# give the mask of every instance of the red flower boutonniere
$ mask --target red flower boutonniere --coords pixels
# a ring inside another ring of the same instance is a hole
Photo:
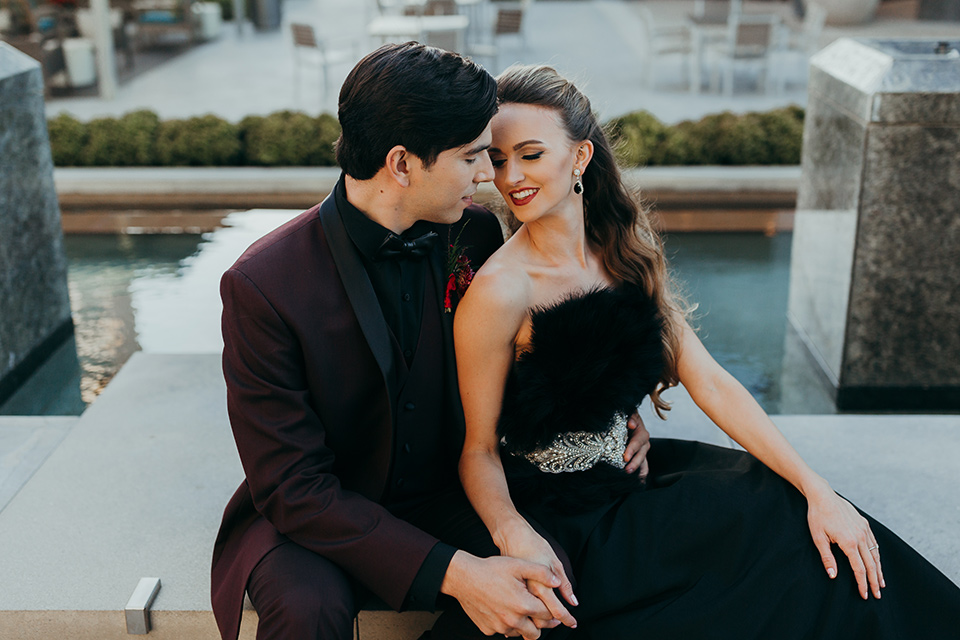
[[[460,244],[460,236],[466,226],[466,223],[455,240],[448,244],[448,248],[446,270],[448,275],[444,300],[444,308],[446,313],[451,313],[470,285],[475,273],[470,264],[470,260],[464,253],[464,248]]]

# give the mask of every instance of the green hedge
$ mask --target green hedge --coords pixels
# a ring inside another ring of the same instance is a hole
[[[335,166],[334,144],[341,130],[336,119],[328,114],[312,116],[299,112],[283,111],[264,116],[249,116],[236,125],[214,115],[162,122],[154,112],[142,109],[117,118],[101,118],[84,123],[65,113],[47,121],[55,166]],[[606,126],[616,142],[619,160],[626,166],[686,165],[799,165],[804,113],[802,108],[792,106],[767,112],[737,115],[727,112],[669,126],[643,110],[612,119]]]
[[[100,118],[84,123],[65,113],[47,121],[54,166],[225,166],[247,165],[270,166],[335,166],[334,144],[340,133],[339,123],[329,113],[314,117],[299,112],[283,111],[265,117],[250,116],[236,125],[214,115],[161,121],[153,111],[143,110],[129,113],[119,118]]]
[[[646,111],[634,112],[611,120],[607,126],[617,146],[618,157],[625,166],[687,165],[799,165],[803,130],[804,110],[796,105],[766,112],[737,115],[727,112],[709,115],[697,121],[684,121],[672,126],[665,125]]]

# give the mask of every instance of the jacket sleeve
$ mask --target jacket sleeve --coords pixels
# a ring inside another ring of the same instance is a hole
[[[335,453],[326,444],[324,425],[312,407],[306,378],[304,358],[297,339],[258,286],[236,267],[226,272],[221,281],[224,376],[226,380],[228,413],[254,506],[285,537],[331,560],[398,611],[414,579],[437,540],[408,523],[393,516],[384,507],[357,493],[345,489],[332,471]]]

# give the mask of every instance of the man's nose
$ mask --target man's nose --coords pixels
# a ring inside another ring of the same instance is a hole
[[[494,170],[488,153],[485,150],[478,159],[479,167],[474,181],[478,183],[493,181],[494,176]]]

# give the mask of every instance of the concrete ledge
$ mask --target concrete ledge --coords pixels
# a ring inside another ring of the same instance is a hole
[[[54,178],[61,207],[67,210],[99,209],[270,208],[305,208],[313,205],[332,189],[341,172],[337,167],[298,167],[276,168],[238,167],[184,167],[162,168],[133,167],[129,168],[60,168],[55,170]],[[630,186],[641,190],[663,206],[672,206],[718,203],[727,207],[752,208],[793,208],[800,177],[800,166],[742,167],[712,167],[657,167],[625,170],[625,176]],[[488,183],[480,187],[479,198],[499,198],[494,187]]]
[[[243,475],[225,413],[225,394],[218,355],[165,355],[137,353],[0,513],[0,563],[6,576],[15,576],[9,588],[0,590],[0,637],[27,640],[57,638],[112,640],[127,638],[123,608],[142,576],[159,576],[163,584],[152,610],[150,638],[185,640],[216,638],[216,630],[209,603],[209,566],[212,546],[223,507]],[[960,580],[960,549],[955,536],[960,527],[960,466],[960,416],[777,416],[775,420],[809,463],[857,505],[879,518],[956,581]],[[646,421],[654,436],[693,438],[720,444],[730,443],[696,408],[683,389],[668,392],[675,405],[666,424],[646,413]],[[433,622],[433,614],[365,610],[359,618],[362,640],[412,639]],[[257,621],[255,611],[244,613],[243,640],[253,640]]]

